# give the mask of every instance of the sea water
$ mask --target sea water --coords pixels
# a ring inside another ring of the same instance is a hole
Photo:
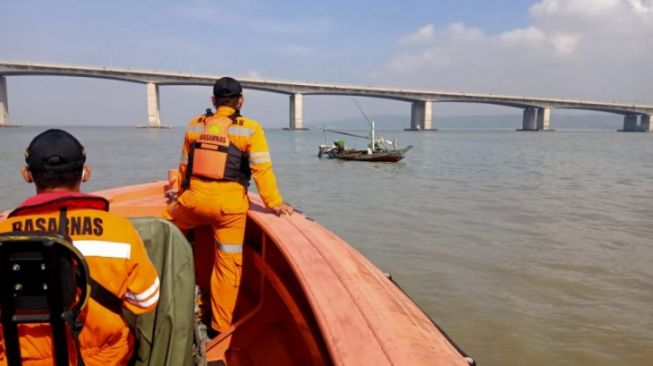
[[[378,131],[382,135],[415,146],[400,163],[367,163],[317,159],[317,146],[326,142],[322,131],[285,131],[266,130],[278,184],[285,199],[355,247],[394,279],[461,347],[482,365],[653,365],[653,134],[623,133],[608,131],[558,131],[550,133],[503,131],[448,131],[430,132]],[[88,162],[94,170],[85,191],[166,179],[166,171],[178,164],[184,128],[154,130],[119,127],[67,127],[87,148]],[[0,208],[11,208],[33,193],[33,186],[22,183],[19,171],[26,145],[44,126],[0,129]],[[347,145],[363,147],[367,142],[345,137]],[[325,136],[328,142],[341,137]]]

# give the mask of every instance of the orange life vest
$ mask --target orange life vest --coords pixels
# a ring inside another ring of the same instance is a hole
[[[228,130],[235,120],[235,116],[217,116],[207,115],[204,119],[204,130],[198,139],[192,143],[189,156],[187,173],[191,176],[218,181],[222,180],[237,181],[247,186],[251,176],[251,171],[249,167],[248,154],[242,151],[229,141]]]

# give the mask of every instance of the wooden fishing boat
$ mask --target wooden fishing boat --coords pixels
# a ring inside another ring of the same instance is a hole
[[[195,364],[210,365],[455,365],[467,366],[473,363],[415,303],[379,269],[343,240],[302,213],[278,217],[264,207],[258,195],[250,193],[251,206],[248,215],[240,296],[237,301],[233,326],[215,338],[202,343],[201,358],[195,358]],[[173,184],[165,180],[95,192],[109,200],[112,212],[132,218],[148,217],[161,218],[164,212],[167,196]],[[192,239],[195,281],[200,288],[208,289],[214,241],[210,228],[201,226],[194,229]],[[183,355],[186,364],[192,364],[193,354]],[[174,282],[162,282],[161,291],[166,286],[182,286]],[[172,292],[180,294],[186,290],[179,288]],[[153,348],[151,352],[170,352]]]
[[[326,156],[334,159],[358,161],[377,162],[397,162],[403,159],[406,153],[414,146],[410,145],[404,148],[394,150],[378,149],[374,152],[366,150],[346,149],[340,149],[336,146],[332,146],[320,145],[318,157]]]
[[[318,158],[325,156],[332,159],[336,159],[354,161],[379,162],[397,162],[403,159],[406,153],[414,146],[410,145],[404,148],[399,148],[396,140],[390,141],[378,136],[375,131],[375,125],[374,121],[369,121],[370,127],[370,135],[366,136],[340,131],[323,128],[323,132],[331,132],[344,135],[371,140],[368,149],[347,149],[343,140],[337,140],[331,145],[319,145],[318,150]]]
[[[410,145],[404,148],[399,148],[396,140],[387,140],[377,135],[375,129],[375,122],[367,117],[362,108],[355,99],[352,99],[367,122],[370,130],[369,136],[360,135],[348,132],[340,131],[324,128],[322,130],[325,134],[325,143],[326,141],[326,132],[330,132],[343,135],[370,140],[370,142],[367,149],[347,149],[343,140],[336,141],[331,145],[324,144],[318,146],[318,158],[325,156],[332,159],[336,159],[352,161],[381,162],[397,162],[403,159],[406,153],[414,146]]]

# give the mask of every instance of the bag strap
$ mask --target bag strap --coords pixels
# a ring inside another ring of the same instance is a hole
[[[92,277],[90,278],[91,292],[90,296],[93,299],[105,308],[118,315],[123,316],[122,300],[117,296],[111,292],[105,287],[96,281]]]

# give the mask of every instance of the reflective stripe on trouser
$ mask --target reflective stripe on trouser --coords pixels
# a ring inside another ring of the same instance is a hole
[[[215,256],[215,260],[210,280],[211,284],[211,298],[212,320],[211,324],[212,328],[220,332],[226,331],[231,324],[241,279],[242,269],[242,244],[233,244],[224,242],[216,245]]]
[[[232,317],[239,289],[242,267],[242,245],[244,237],[246,218],[246,212],[238,213],[218,213],[212,212],[209,218],[205,207],[198,207],[188,208],[177,203],[176,207],[169,207],[168,216],[174,216],[174,222],[181,227],[190,227],[205,224],[211,225],[215,242],[214,251],[214,262],[210,280],[211,304],[212,318],[211,327],[217,331],[222,332],[228,329],[231,324]]]

